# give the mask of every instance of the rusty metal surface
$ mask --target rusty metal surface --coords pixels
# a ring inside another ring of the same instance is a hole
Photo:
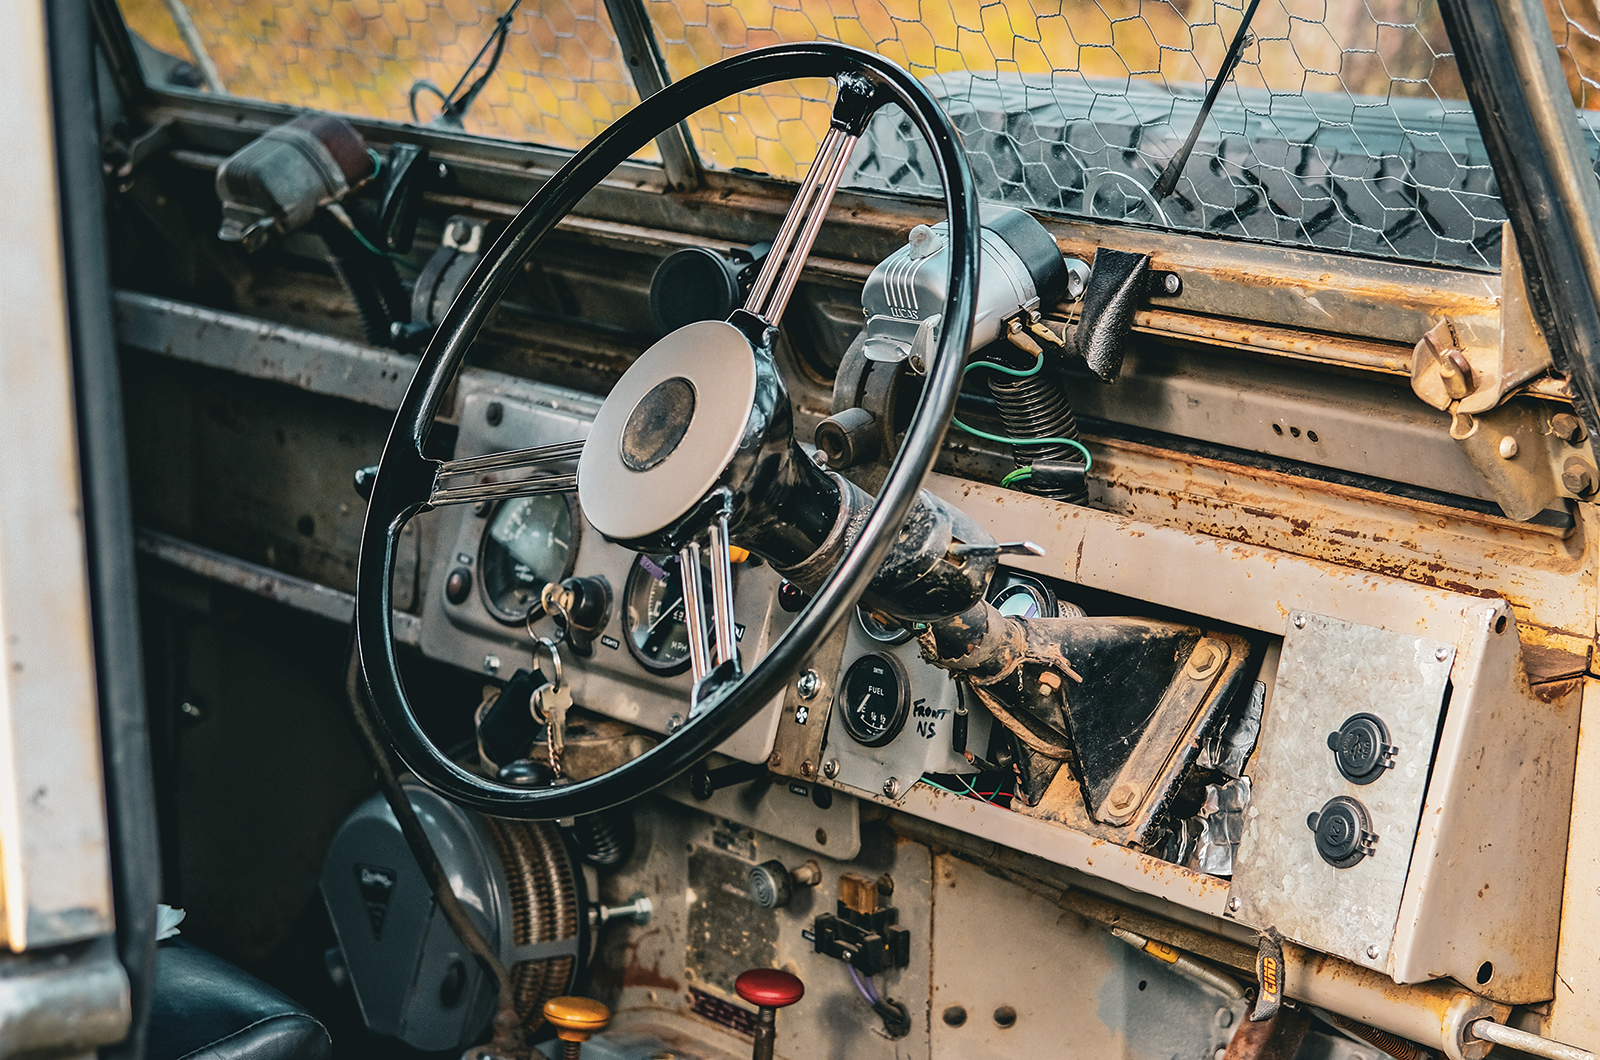
[[[1276,928],[1288,938],[1376,970],[1385,970],[1406,880],[1413,839],[1432,760],[1432,745],[1455,650],[1432,639],[1392,633],[1298,610],[1289,616],[1273,699],[1264,716],[1251,779],[1254,796],[1245,816],[1231,895],[1241,903],[1235,915],[1247,925]],[[1372,783],[1360,786],[1342,776],[1326,741],[1346,718],[1363,711],[1381,718],[1397,748],[1395,766]],[[1307,819],[1335,797],[1355,798],[1367,809],[1378,842],[1369,855],[1350,867],[1333,867],[1318,854]]]
[[[1173,460],[1170,454],[1129,443],[1095,442],[1097,476],[1091,483],[1096,502],[1121,515],[1210,537],[1243,543],[1439,589],[1506,600],[1512,605],[1536,681],[1582,673],[1594,639],[1597,577],[1596,529],[1589,506],[1576,509],[1577,526],[1571,533],[1474,514],[1456,509],[1192,457]]]

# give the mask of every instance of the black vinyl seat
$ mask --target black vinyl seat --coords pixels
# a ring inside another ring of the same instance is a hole
[[[161,944],[157,953],[146,1060],[330,1060],[332,1043],[324,1026],[293,1000],[219,957],[177,938]]]

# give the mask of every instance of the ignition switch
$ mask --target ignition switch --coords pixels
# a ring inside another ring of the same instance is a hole
[[[541,603],[546,611],[565,632],[567,641],[578,655],[590,655],[593,640],[604,629],[609,617],[611,594],[608,582],[602,577],[569,577],[559,583],[546,583],[541,593]]]

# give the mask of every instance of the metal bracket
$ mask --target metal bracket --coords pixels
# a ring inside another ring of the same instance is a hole
[[[1445,412],[1476,414],[1498,407],[1517,388],[1553,368],[1548,343],[1533,316],[1514,236],[1508,223],[1503,226],[1500,324],[1497,336],[1482,336],[1489,341],[1480,341],[1479,330],[1444,316],[1417,343],[1413,354],[1411,378],[1413,390],[1422,401]]]

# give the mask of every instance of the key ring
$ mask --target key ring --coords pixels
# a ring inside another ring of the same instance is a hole
[[[532,650],[532,660],[537,668],[541,649],[547,652],[551,661],[553,673],[550,686],[552,690],[561,688],[564,683],[564,678],[562,660],[557,644],[549,638],[541,637],[535,639]]]

